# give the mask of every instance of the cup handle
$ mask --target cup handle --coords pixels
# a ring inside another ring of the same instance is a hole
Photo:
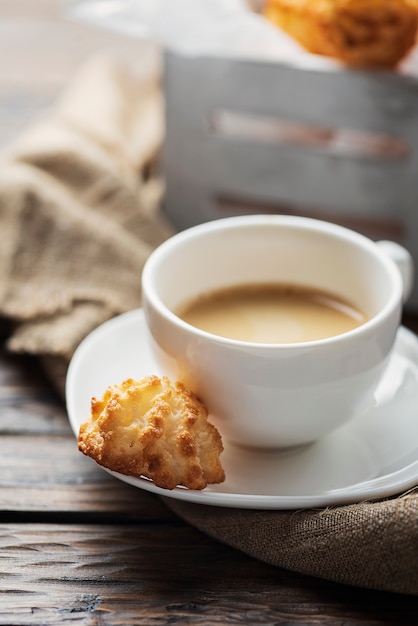
[[[396,242],[385,240],[377,241],[377,244],[393,261],[398,268],[402,277],[403,283],[403,302],[405,303],[409,297],[412,291],[414,279],[414,263],[411,254],[402,246]]]

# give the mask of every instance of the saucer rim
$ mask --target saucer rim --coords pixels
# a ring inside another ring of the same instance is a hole
[[[99,467],[119,480],[130,485],[161,496],[198,504],[230,508],[281,510],[292,510],[351,504],[366,500],[376,500],[402,493],[414,488],[418,483],[418,459],[401,468],[373,479],[356,482],[346,487],[328,490],[316,495],[282,495],[235,493],[216,491],[216,485],[210,485],[210,490],[193,491],[180,486],[172,490],[157,487],[150,479],[127,476],[100,466]],[[111,318],[91,331],[80,343],[73,355],[68,368],[65,389],[65,395],[68,419],[76,440],[81,421],[77,418],[75,406],[74,382],[80,365],[94,342],[123,326],[129,323],[145,326],[144,309],[138,308]],[[414,343],[418,361],[418,337],[404,326],[399,326],[396,342]]]

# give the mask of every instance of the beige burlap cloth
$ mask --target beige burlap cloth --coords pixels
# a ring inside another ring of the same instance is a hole
[[[37,355],[59,390],[63,392],[66,368],[75,348],[92,329],[111,317],[140,306],[140,277],[144,262],[152,249],[173,231],[158,212],[163,191],[161,180],[155,172],[155,162],[163,137],[162,97],[155,75],[137,77],[132,69],[104,58],[97,58],[88,63],[45,121],[31,129],[3,153],[0,170],[0,315],[9,321],[11,330],[6,345],[9,350]],[[165,498],[167,505],[185,520],[215,538],[268,563],[291,570],[347,584],[408,594],[418,594],[418,491],[386,500],[318,510],[284,511],[258,511],[227,509],[191,504]]]

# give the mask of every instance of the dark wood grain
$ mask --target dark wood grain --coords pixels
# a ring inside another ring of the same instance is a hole
[[[181,524],[128,526],[124,525],[15,525],[0,525],[0,551],[2,563],[0,624],[54,624],[75,623],[108,625],[197,624],[203,625],[236,624],[320,624],[338,626],[393,624],[416,624],[417,602],[412,598],[362,591],[301,577],[270,567],[214,542],[196,531]]]

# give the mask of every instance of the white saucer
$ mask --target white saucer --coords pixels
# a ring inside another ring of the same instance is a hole
[[[259,509],[294,509],[327,506],[385,497],[400,493],[418,485],[418,338],[404,327],[399,329],[396,343],[388,370],[376,394],[376,405],[324,439],[312,445],[280,452],[249,451],[226,444],[221,458],[227,477],[223,484],[210,486],[200,492],[179,488],[169,491],[157,487],[149,480],[128,477],[112,472],[119,479],[140,488],[168,497],[210,505]],[[77,437],[80,424],[89,417],[91,396],[101,397],[107,385],[118,383],[129,377],[140,378],[150,374],[162,374],[150,353],[147,340],[147,331],[142,310],[135,310],[108,321],[94,331],[81,343],[71,362],[68,374],[66,392],[68,413],[72,428]]]

